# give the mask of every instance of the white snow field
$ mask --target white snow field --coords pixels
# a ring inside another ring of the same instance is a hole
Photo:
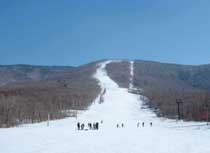
[[[127,89],[121,88],[112,80],[107,75],[105,68],[110,61],[101,63],[94,77],[98,79],[102,88],[107,90],[104,96],[104,101],[102,104],[98,104],[99,98],[96,99],[92,106],[90,106],[88,110],[80,113],[77,118],[69,118],[53,121],[50,122],[50,126],[48,128],[46,122],[35,124],[24,125],[20,127],[4,129],[0,129],[0,153],[210,153],[210,129],[202,123],[190,122],[178,122],[171,120],[164,120],[156,117],[152,112],[147,109],[141,109],[142,102],[137,95],[128,93]],[[76,128],[77,121],[86,123],[99,121],[103,120],[103,125],[101,123],[98,131],[88,130],[90,131],[78,131]],[[116,123],[125,123],[125,128],[116,128]],[[145,122],[145,128],[140,125],[137,129],[137,122]],[[149,126],[150,122],[154,123],[152,127]]]

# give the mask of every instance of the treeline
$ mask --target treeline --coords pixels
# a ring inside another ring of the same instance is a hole
[[[206,120],[209,115],[210,109],[210,91],[209,93],[210,85],[210,65],[191,66],[187,65],[168,64],[164,63],[143,61],[135,61],[134,66],[134,85],[135,87],[143,89],[143,95],[148,98],[145,100],[146,104],[155,111],[158,116],[170,118],[178,118],[178,106],[177,101],[181,101],[180,106],[180,117],[185,120],[192,120],[199,121]]]
[[[30,85],[23,84],[7,87],[0,87],[0,127],[9,127],[24,123],[32,123],[39,122],[47,120],[49,113],[51,119],[57,119],[75,115],[77,114],[69,113],[69,110],[83,110],[87,108],[94,100],[98,95],[100,91],[100,87],[97,85],[97,81],[93,79],[86,79],[87,82],[84,82],[84,80],[68,80],[64,81],[58,80],[52,85],[54,83],[43,82],[35,83],[35,85],[30,84]]]
[[[144,91],[142,94],[148,98],[144,98],[144,100],[145,104],[155,111],[157,115],[161,117],[165,117],[175,119],[177,119],[179,114],[178,113],[178,105],[176,101],[181,102],[180,107],[180,118],[184,120],[185,120],[206,121],[210,116],[210,92],[204,91],[197,91],[193,90],[189,91],[182,90],[182,91],[178,90],[159,88],[155,89]]]
[[[25,123],[32,123],[46,121],[48,118],[48,114],[50,115],[50,119],[56,119],[63,118],[69,116],[74,116],[76,111],[87,109],[96,98],[99,94],[101,90],[97,80],[93,78],[93,74],[95,73],[97,66],[98,61],[93,63],[91,63],[77,67],[67,67],[63,66],[59,67],[46,67],[38,66],[22,65],[0,66],[0,73],[2,74],[0,78],[0,85],[5,84],[2,86],[0,86],[0,127],[9,127],[14,126]],[[11,78],[9,74],[13,74]],[[12,80],[16,80],[15,82]]]
[[[124,61],[120,62],[115,62],[107,64],[106,69],[109,77],[115,81],[120,87],[128,88],[129,87],[130,69],[130,63],[127,61]]]

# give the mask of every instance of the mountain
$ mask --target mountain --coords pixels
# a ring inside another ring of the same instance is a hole
[[[135,60],[134,63],[134,86],[145,90],[155,86],[156,87],[172,88],[179,89],[195,89],[210,90],[210,64],[194,66],[192,65],[186,65],[172,64],[164,63],[149,61]],[[125,61],[118,62],[114,62],[107,65],[107,69],[108,73],[113,80],[117,81],[118,84],[122,87],[128,88],[129,85],[130,65],[129,61],[123,60]]]
[[[66,66],[44,66],[22,65],[0,65],[0,72],[0,126],[7,127],[23,123],[38,122],[47,120],[49,113],[52,119],[55,119],[77,115],[78,110],[86,110],[98,96],[101,92],[101,88],[97,79],[93,77],[98,67],[99,63],[106,60],[102,60],[76,67]],[[154,111],[158,116],[170,118],[177,118],[177,115],[186,120],[205,120],[206,106],[210,105],[210,96],[209,92],[210,88],[210,65],[200,65],[196,66],[190,65],[184,65],[172,64],[149,61],[135,60],[132,68],[130,60],[119,60],[117,61],[113,61],[106,65],[106,70],[109,77],[117,83],[120,87],[127,88],[132,83],[134,88],[137,89],[139,94],[144,96],[144,103]],[[177,104],[176,102],[178,99],[183,101],[181,109],[181,114],[177,114]],[[131,68],[134,74],[131,81]],[[75,111],[68,112],[69,110],[77,110]]]
[[[170,118],[177,118],[178,115],[180,115],[182,119],[189,120],[206,120],[207,109],[210,110],[210,65],[200,65],[196,66],[190,65],[183,65],[163,63],[150,61],[134,60],[134,71],[133,86],[141,91],[140,94],[145,96],[145,104],[155,111],[158,116]],[[124,61],[122,62],[114,62],[107,65],[107,70],[110,77],[114,80],[122,87],[128,88],[129,84],[129,77],[130,61]],[[180,114],[177,114],[177,100],[181,100],[183,102],[181,106],[181,110]]]
[[[0,65],[0,84],[1,86],[6,84],[18,82],[35,81],[45,80],[55,78],[61,76],[69,76],[76,68],[68,66],[42,66],[24,65]]]
[[[83,110],[88,108],[88,107],[100,93],[100,87],[97,80],[92,77],[97,69],[97,63],[101,61],[99,61],[77,67],[55,66],[52,67],[48,66],[17,65],[5,66],[0,67],[1,78],[0,97],[0,126],[7,127],[12,126],[23,123],[30,123],[39,122],[47,120],[49,113],[52,119],[56,119],[61,118],[68,116],[76,115],[76,112],[67,112],[70,110]]]
[[[183,65],[163,63],[158,62],[137,60],[134,63],[134,86],[144,89],[148,89],[152,86],[163,87],[167,88],[186,89],[197,89],[210,90],[210,64],[204,65],[192,66],[194,65]],[[89,75],[93,74],[94,67],[99,61],[77,67],[65,66],[44,66],[22,65],[7,65],[9,66],[0,65],[0,86],[8,84],[30,82],[37,81],[50,80],[62,78],[82,77],[84,74]],[[120,86],[128,88],[129,84],[130,62],[125,60],[123,61],[110,63],[107,67],[108,74],[110,75],[112,79],[117,81]]]
[[[179,122],[175,120],[161,119],[156,116],[150,109],[141,106],[144,106],[142,99],[139,99],[140,96],[135,94],[130,93],[127,89],[119,87],[107,74],[105,69],[108,63],[113,64],[113,61],[107,61],[100,64],[94,76],[99,82],[100,86],[103,90],[103,95],[101,95],[104,99],[102,103],[98,101],[102,98],[97,98],[91,106],[85,111],[80,112],[76,117],[70,117],[60,120],[56,120],[33,124],[25,124],[15,128],[0,129],[0,136],[1,152],[4,153],[86,153],[167,153],[210,153],[209,140],[210,136],[209,127],[206,123],[198,122],[187,122],[183,121]]]
[[[210,65],[201,65],[197,66],[187,65],[169,64],[156,62],[151,62],[143,61],[137,60],[139,61],[135,61],[135,72],[134,84],[139,87],[141,86],[142,87],[146,88],[150,86],[159,86],[167,88],[171,88],[171,87],[179,89],[197,89],[210,90]]]

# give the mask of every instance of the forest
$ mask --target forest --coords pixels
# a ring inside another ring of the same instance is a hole
[[[58,119],[66,117],[73,116],[77,115],[77,111],[87,109],[94,101],[100,92],[100,87],[97,80],[92,77],[95,72],[97,67],[95,63],[91,63],[89,64],[80,66],[72,71],[72,69],[64,68],[61,67],[61,71],[57,66],[55,72],[54,72],[53,68],[50,68],[50,77],[46,79],[35,80],[29,79],[25,79],[28,74],[34,73],[33,67],[30,65],[30,70],[24,71],[22,70],[29,67],[25,66],[23,68],[19,66],[18,70],[12,70],[13,75],[21,72],[22,75],[16,75],[22,80],[24,75],[24,81],[14,82],[4,85],[0,87],[0,127],[10,127],[19,125],[25,123],[33,123],[45,121],[48,119],[48,114],[50,117],[50,119]],[[37,76],[43,76],[42,71],[38,71],[36,66],[36,73],[40,74]],[[48,68],[44,68],[46,69],[44,72],[46,76],[47,72]],[[7,74],[10,73],[7,68]],[[54,76],[51,74],[55,74]]]
[[[144,100],[145,104],[155,112],[157,116],[175,119],[191,120],[198,121],[206,121],[210,116],[210,65],[200,65],[196,66],[190,65],[183,65],[163,63],[148,61],[136,60],[134,63],[134,78],[133,85],[139,92],[134,93],[140,94],[141,100]],[[126,60],[122,62],[111,63],[107,66],[107,70],[110,77],[118,83],[121,87],[128,88],[129,84],[130,62]],[[178,112],[178,106],[177,101],[180,102]]]

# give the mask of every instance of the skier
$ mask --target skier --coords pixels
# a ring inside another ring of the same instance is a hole
[[[151,121],[150,124],[151,128],[153,125]]]
[[[123,124],[122,122],[121,127],[124,128],[124,123]]]
[[[116,127],[119,128],[119,124],[117,124]]]
[[[88,123],[89,130],[93,129],[92,128],[92,124],[90,123]]]
[[[80,130],[80,123],[78,121],[77,125],[77,129]]]
[[[138,121],[137,126],[138,129],[140,125],[140,124]]]
[[[93,130],[97,129],[96,128],[96,124],[94,122],[93,124]]]
[[[96,130],[100,129],[99,128],[99,123],[97,122],[96,121],[95,126]]]
[[[144,122],[142,122],[142,127],[144,127]]]
[[[100,123],[103,124],[103,120],[102,119]]]
[[[84,130],[85,126],[84,122],[82,125],[81,123],[81,130]]]

